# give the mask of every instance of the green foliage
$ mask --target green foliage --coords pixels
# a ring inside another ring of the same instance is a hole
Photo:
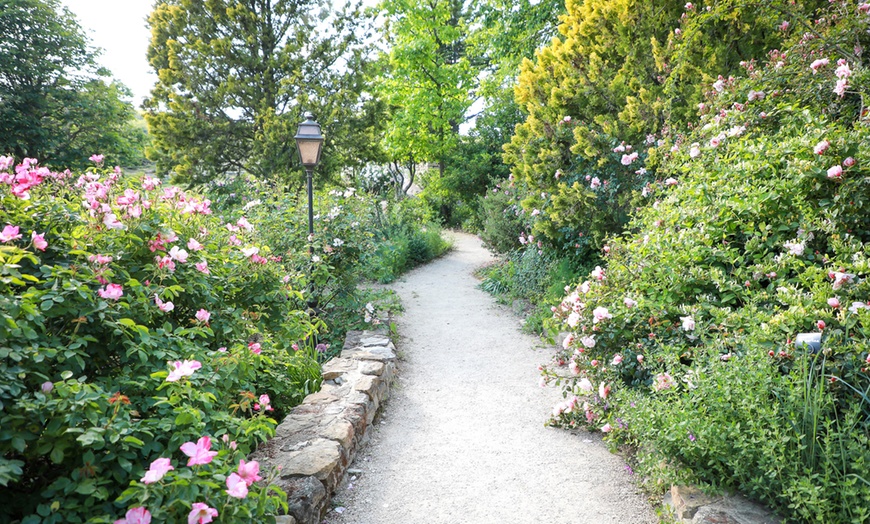
[[[572,240],[581,234],[590,241],[590,255],[600,249],[606,236],[621,233],[635,205],[633,194],[656,180],[656,157],[649,158],[647,149],[694,119],[698,106],[718,76],[727,77],[738,72],[741,64],[762,56],[773,47],[777,47],[788,33],[777,28],[784,18],[796,24],[809,19],[819,2],[765,2],[763,6],[739,0],[695,5],[680,2],[593,1],[569,1],[559,29],[561,37],[539,51],[534,61],[524,62],[516,90],[517,101],[528,115],[504,150],[519,188],[525,193],[524,208],[538,208],[544,213],[534,231],[553,249],[564,254],[571,251]]]
[[[462,1],[453,0],[438,0],[427,2],[416,0],[385,0],[379,5],[385,16],[386,39],[390,46],[389,54],[382,57],[385,63],[378,91],[390,108],[391,118],[387,126],[384,149],[390,161],[413,170],[416,163],[435,162],[443,169],[448,155],[457,143],[459,126],[464,120],[465,112],[471,104],[469,93],[476,84],[476,73],[467,56],[465,37],[468,29]],[[412,180],[407,181],[406,192]]]
[[[363,258],[364,272],[368,278],[383,283],[392,282],[403,273],[442,255],[450,249],[453,244],[444,238],[440,227],[432,222],[426,208],[418,199],[412,197],[393,202],[381,201],[375,227],[375,238],[373,252]]]
[[[605,264],[574,288],[556,309],[552,329],[571,331],[554,366],[568,365],[570,374],[546,372],[548,377],[565,385],[566,402],[556,407],[554,423],[594,428],[609,433],[613,442],[638,446],[641,471],[654,484],[694,479],[719,488],[738,489],[778,509],[791,522],[860,522],[868,519],[870,415],[868,393],[870,352],[867,302],[870,240],[867,164],[868,125],[862,100],[870,78],[860,50],[869,45],[866,14],[848,3],[834,3],[808,34],[803,26],[790,37],[784,52],[771,51],[768,64],[745,63],[746,78],[722,80],[705,101],[705,115],[695,128],[647,152],[656,159],[659,179],[644,191],[651,204],[640,209],[624,235],[609,239]],[[792,343],[798,333],[821,332],[821,352],[814,355]],[[669,459],[674,468],[659,467]]]
[[[0,520],[32,522],[112,521],[134,505],[147,505],[159,520],[181,520],[197,501],[219,508],[227,522],[258,520],[280,508],[283,495],[260,483],[245,500],[227,499],[224,481],[244,456],[274,433],[275,419],[320,384],[319,366],[313,348],[294,351],[293,342],[306,340],[321,326],[293,305],[299,294],[283,277],[294,272],[277,261],[253,255],[269,251],[254,224],[233,233],[210,212],[209,202],[171,186],[161,191],[159,179],[130,177],[92,168],[80,176],[52,173],[27,161],[0,179],[0,223],[6,224],[0,246],[0,483],[3,487]],[[188,468],[179,446],[205,436],[214,438],[219,457],[206,467]],[[156,458],[169,458],[176,469],[163,482],[145,485],[138,481]],[[201,364],[179,377],[169,373],[190,360]]]
[[[521,237],[525,238],[525,214],[516,199],[516,192],[512,188],[496,185],[481,201],[481,211],[483,226],[480,236],[486,246],[495,253],[506,254],[519,248]]]
[[[348,5],[344,11],[332,12],[329,3],[316,0],[262,0],[244,3],[228,1],[161,0],[149,18],[152,34],[148,59],[160,78],[145,106],[153,143],[148,156],[156,161],[159,173],[170,173],[181,181],[200,183],[228,172],[249,172],[261,179],[272,178],[299,185],[303,173],[293,158],[295,149],[293,139],[303,111],[312,111],[322,125],[326,139],[319,173],[334,178],[343,167],[355,165],[376,153],[363,137],[379,124],[384,106],[361,94],[366,71],[366,23],[356,7]]]
[[[87,39],[74,16],[56,0],[1,0],[0,5],[0,154],[39,158],[47,165],[58,169],[86,167],[89,155],[102,153],[111,164],[139,165],[147,135],[133,124],[137,115],[128,100],[130,91],[116,81],[107,82],[108,72],[95,67],[96,53],[88,45]]]

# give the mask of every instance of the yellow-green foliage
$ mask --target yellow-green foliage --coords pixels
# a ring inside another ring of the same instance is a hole
[[[631,192],[656,179],[651,167],[638,174],[639,163],[625,170],[611,150],[620,143],[633,146],[643,163],[653,142],[671,135],[674,128],[683,128],[698,116],[699,106],[717,78],[742,72],[742,68],[779,45],[790,32],[779,28],[788,19],[794,27],[804,24],[820,2],[804,2],[794,6],[784,0],[763,3],[732,0],[707,4],[670,0],[651,2],[632,0],[568,0],[557,38],[536,53],[535,60],[524,61],[514,95],[528,115],[505,148],[505,161],[510,164],[516,182],[525,186],[530,196],[525,205],[539,208],[546,223],[535,229],[553,242],[561,241],[549,231],[571,229],[573,237],[595,216],[604,229],[587,225],[586,236],[599,237],[620,232],[632,207]],[[588,188],[588,175],[609,181],[596,198],[580,199],[568,217],[563,210],[549,209],[554,200],[576,199],[575,181]]]

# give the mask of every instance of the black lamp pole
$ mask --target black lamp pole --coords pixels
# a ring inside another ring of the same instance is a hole
[[[314,232],[313,219],[313,172],[319,162],[324,138],[321,132],[321,128],[310,112],[306,112],[304,116],[306,120],[300,124],[295,139],[301,163],[306,170],[308,205],[308,237],[309,259],[309,293],[308,302],[309,310],[315,310],[317,303],[314,297],[314,286],[312,278],[313,236]]]

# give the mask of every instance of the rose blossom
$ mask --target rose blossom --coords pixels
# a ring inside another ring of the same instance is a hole
[[[102,298],[113,300],[119,300],[123,295],[123,289],[121,285],[117,284],[107,284],[105,287],[98,290],[98,295]]]
[[[831,179],[840,179],[842,176],[843,170],[840,165],[835,165],[827,170],[827,177]]]
[[[213,517],[217,517],[219,514],[218,510],[210,507],[204,503],[198,502],[191,505],[193,506],[188,516],[188,524],[207,524],[213,522]]]
[[[257,461],[246,462],[243,458],[238,467],[238,474],[245,482],[247,486],[254,484],[252,483],[263,479],[258,475],[259,471],[259,465]]]
[[[168,471],[174,470],[174,469],[169,458],[158,458],[151,463],[149,469],[141,480],[142,484],[151,484],[160,481]]]
[[[827,58],[822,58],[816,60],[811,63],[810,67],[815,75],[820,68],[829,64],[830,60]]]
[[[23,236],[19,232],[20,228],[17,226],[6,225],[0,234],[0,242],[6,243],[13,240],[17,240]]]
[[[150,524],[152,516],[148,510],[144,507],[136,507],[128,510],[125,515],[125,518],[116,520],[115,519],[114,524]]]
[[[605,319],[611,319],[613,314],[610,314],[607,308],[602,307],[598,307],[593,310],[593,323],[597,323]]]
[[[211,445],[210,437],[206,436],[202,436],[196,443],[191,442],[187,442],[180,447],[180,450],[189,457],[188,466],[207,464],[211,462],[218,453],[217,451],[210,451]]]
[[[226,480],[226,484],[229,489],[225,492],[230,496],[235,498],[244,499],[248,493],[247,483],[236,473],[231,473],[229,477]]]
[[[47,248],[48,244],[44,237],[44,234],[38,234],[34,231],[31,236],[32,241],[34,248],[38,250],[43,251]]]
[[[176,361],[170,364],[174,367],[165,380],[168,382],[172,382],[177,381],[183,377],[192,376],[194,372],[202,367],[202,365],[199,361],[193,360],[186,360],[182,361]]]
[[[823,140],[816,144],[813,150],[814,154],[821,155],[825,153],[829,148],[830,144],[827,140]]]

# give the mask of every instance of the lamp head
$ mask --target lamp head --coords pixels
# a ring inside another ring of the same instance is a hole
[[[297,133],[294,137],[302,165],[307,169],[313,169],[319,164],[324,138],[322,134],[320,125],[314,120],[313,116],[310,112],[306,112],[304,116],[306,120],[299,125]]]

